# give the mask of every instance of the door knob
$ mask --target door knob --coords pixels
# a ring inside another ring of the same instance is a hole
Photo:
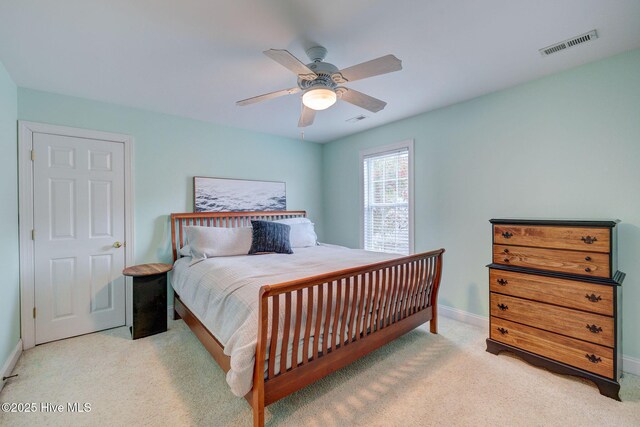
[[[119,248],[123,246],[123,244],[117,241],[114,244],[113,242],[113,247],[115,248]]]

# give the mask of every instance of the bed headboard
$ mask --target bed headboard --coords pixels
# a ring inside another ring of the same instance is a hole
[[[184,244],[185,235],[183,228],[190,225],[195,226],[218,227],[247,227],[251,225],[251,220],[275,220],[300,217],[306,217],[306,211],[259,211],[255,212],[206,212],[184,213],[172,213],[170,217],[171,219],[171,234],[173,258],[174,262],[180,257],[179,250]]]

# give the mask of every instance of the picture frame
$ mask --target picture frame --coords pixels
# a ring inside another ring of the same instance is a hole
[[[217,212],[232,211],[239,212],[262,211],[286,211],[286,183],[279,181],[253,180],[226,178],[194,176],[193,183],[194,212]]]

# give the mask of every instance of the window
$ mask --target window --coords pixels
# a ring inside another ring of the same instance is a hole
[[[372,251],[408,254],[413,251],[413,240],[412,235],[413,223],[412,201],[413,189],[412,164],[413,140],[379,148],[361,153],[361,170],[363,198],[363,219],[362,242],[364,249]]]

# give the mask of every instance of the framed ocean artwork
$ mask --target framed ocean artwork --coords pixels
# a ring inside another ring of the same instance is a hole
[[[286,211],[286,182],[246,180],[195,176],[194,181],[194,212],[211,212],[234,211],[242,212],[253,211]]]

